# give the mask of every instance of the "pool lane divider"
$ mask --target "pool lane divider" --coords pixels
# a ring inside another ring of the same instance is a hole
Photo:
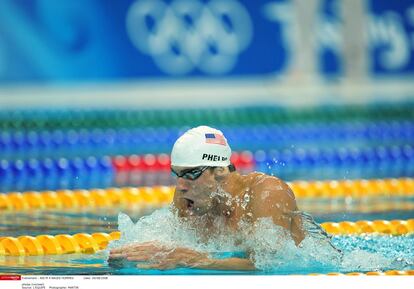
[[[160,206],[168,204],[172,201],[174,187],[157,186],[155,187],[131,187],[84,190],[68,190],[48,191],[38,192],[32,191],[20,193],[21,192],[12,192],[5,194],[0,194],[0,210],[13,210],[17,211],[35,209],[56,209],[89,208],[96,208],[132,205]]]
[[[77,253],[91,254],[106,248],[111,241],[119,239],[122,234],[118,231],[114,231],[110,233],[100,232],[91,234],[85,233],[79,233],[72,235],[67,234],[51,235],[26,236],[12,237],[0,237],[0,256],[23,256],[46,255],[55,255]],[[338,235],[382,234],[398,236],[412,234],[414,233],[414,219],[406,220],[379,220],[369,221],[363,220],[355,222],[350,222],[346,221],[337,223],[329,222],[320,224],[329,234]]]
[[[137,128],[133,127],[125,129],[96,129],[42,130],[38,131],[30,130],[4,130],[0,135],[0,146],[3,150],[2,155],[9,159],[54,156],[86,156],[92,152],[96,156],[152,152],[168,152],[182,132],[182,127],[157,127]],[[345,123],[301,123],[281,125],[269,125],[221,126],[220,128],[229,140],[235,150],[242,150],[247,148],[264,149],[289,147],[292,143],[308,143],[318,141],[318,143],[335,142],[340,143],[346,140],[360,140],[373,144],[388,143],[386,144],[411,143],[414,138],[414,122],[410,121],[353,121]]]
[[[259,106],[227,107],[218,109],[204,108],[174,109],[87,109],[76,110],[72,109],[62,110],[41,109],[7,110],[0,111],[0,129],[5,130],[9,129],[16,130],[65,129],[76,129],[111,128],[115,129],[135,127],[141,128],[152,127],[186,127],[190,123],[197,125],[247,125],[267,125],[276,123],[285,124],[307,122],[321,123],[325,122],[364,121],[380,121],[413,120],[413,102],[405,102],[395,104],[386,103],[371,105],[323,106],[300,108],[295,108],[276,106]]]
[[[120,232],[115,231],[110,233],[99,232],[91,234],[85,233],[79,233],[72,235],[67,234],[51,235],[26,236],[12,237],[0,237],[0,256],[27,256],[50,255],[56,255],[77,253],[90,254],[98,252],[98,251],[106,248],[109,242],[120,238]]]
[[[234,151],[231,157],[231,161],[237,169],[258,168],[269,170],[273,167],[279,170],[286,166],[303,167],[311,167],[326,166],[341,167],[345,166],[349,167],[368,166],[374,166],[381,165],[390,169],[410,168],[409,164],[414,158],[414,146],[410,144],[399,145],[353,148],[344,147],[324,148],[320,149],[316,148],[306,148],[259,150],[249,151],[251,150]],[[141,155],[119,155],[111,157],[115,172],[135,170],[150,171],[161,171],[165,170],[169,171],[171,159],[169,155],[165,154],[145,154]]]
[[[65,190],[36,192],[36,191],[0,193],[0,210],[17,210],[15,211],[34,209],[73,208],[94,208],[129,205],[145,205],[160,206],[165,205],[171,202],[174,194],[175,187],[171,186],[156,186],[152,187],[129,187],[85,190],[81,189],[77,190]],[[356,199],[368,199],[374,197],[410,197],[414,196],[414,178],[396,178],[392,179],[377,179],[369,180],[361,179],[357,180],[311,181],[300,181],[288,182],[295,194],[297,199],[331,199],[335,198]]]
[[[14,191],[57,189],[63,188],[67,189],[138,185],[172,184],[174,180],[170,173],[170,156],[166,154],[146,154],[142,155],[90,157],[30,159],[26,160],[18,159],[10,160],[0,159],[0,192]],[[414,174],[414,145],[405,145],[385,147],[345,148],[320,149],[314,148],[303,149],[267,150],[232,152],[231,161],[239,171],[244,172],[256,170],[290,179],[301,178],[309,178],[310,175],[325,178],[338,178],[345,174],[357,175],[366,178],[374,176],[409,177]],[[309,170],[317,169],[317,173],[310,174]]]
[[[401,235],[414,234],[414,219],[409,219],[407,220],[375,220],[371,221],[365,220],[361,220],[354,222],[347,221],[337,222],[326,222],[321,224],[322,228],[328,233],[332,235],[339,235],[380,234],[397,236]]]

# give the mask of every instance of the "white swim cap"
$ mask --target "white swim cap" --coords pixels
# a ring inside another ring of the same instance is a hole
[[[171,164],[175,166],[189,167],[206,166],[215,166],[224,167],[230,165],[231,149],[226,139],[221,131],[207,126],[198,126],[200,127],[193,128],[184,133],[181,137],[178,138],[173,147],[171,154]]]

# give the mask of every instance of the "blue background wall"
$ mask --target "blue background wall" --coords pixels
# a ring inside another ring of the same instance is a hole
[[[117,1],[79,0],[64,1],[46,0],[31,1],[27,0],[0,0],[0,84],[81,82],[88,81],[114,81],[145,78],[256,77],[271,75],[282,76],[294,56],[287,36],[292,3],[288,1],[249,0],[235,1],[190,1],[191,5],[179,4],[186,2],[162,0],[121,0]],[[414,3],[410,0],[391,1],[387,0],[367,0],[367,12],[369,44],[367,50],[371,65],[369,72],[371,76],[412,76],[414,72]],[[322,78],[342,74],[342,54],[337,44],[318,43],[317,60]],[[329,26],[338,34],[341,23],[337,9],[339,0],[323,0],[319,8],[322,26]],[[288,16],[274,19],[268,17],[269,4],[279,6]],[[145,11],[150,16],[144,17]]]

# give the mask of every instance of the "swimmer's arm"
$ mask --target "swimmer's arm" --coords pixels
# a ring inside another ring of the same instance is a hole
[[[254,187],[252,199],[250,206],[250,209],[254,220],[260,218],[271,217],[275,224],[281,226],[290,231],[292,237],[297,246],[304,238],[304,232],[301,218],[293,213],[298,210],[294,194],[290,187],[286,183],[279,179],[274,177],[268,177],[258,185]]]
[[[132,244],[126,246],[114,249],[110,251],[109,261],[113,262],[124,259],[129,261],[148,262],[148,264],[139,263],[136,267],[143,269],[157,269],[161,270],[172,269],[178,267],[184,267],[215,270],[254,270],[256,269],[250,260],[246,258],[236,258],[216,259],[205,253],[199,252],[192,249],[181,247],[174,248],[166,247],[159,243],[155,242],[146,242],[142,243]]]
[[[208,258],[208,259],[203,260],[198,264],[192,267],[195,268],[201,269],[218,270],[226,270],[247,271],[252,271],[256,270],[256,268],[250,259],[240,258],[213,259]]]

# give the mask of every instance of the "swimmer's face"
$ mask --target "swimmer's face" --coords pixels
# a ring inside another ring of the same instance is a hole
[[[212,195],[217,189],[217,182],[214,177],[213,169],[208,167],[198,167],[194,168],[190,167],[184,167],[172,166],[171,168],[173,173],[177,176],[176,185],[176,191],[174,197],[174,202],[176,206],[187,211],[187,215],[196,215],[200,216],[205,214],[213,208],[213,200]]]

